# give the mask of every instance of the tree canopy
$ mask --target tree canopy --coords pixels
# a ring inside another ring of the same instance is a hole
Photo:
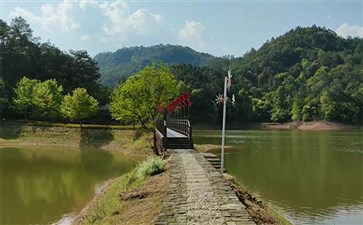
[[[26,78],[28,77],[23,77],[18,83],[15,89],[14,88],[15,95],[13,99],[12,105],[15,112],[19,113],[20,115],[24,115],[25,119],[32,113],[34,108],[33,99],[33,94],[35,86],[41,82],[38,80],[32,79]]]
[[[173,72],[182,83],[186,90],[199,95],[192,95],[193,108],[198,110],[191,113],[196,122],[201,118],[206,118],[210,121],[221,118],[220,106],[217,111],[213,110],[213,100],[217,94],[222,93],[223,87],[223,76],[227,74],[228,67],[232,69],[233,83],[230,93],[238,94],[236,98],[236,107],[230,107],[226,119],[233,120],[278,121],[276,122],[323,120],[350,123],[362,123],[363,115],[362,111],[363,67],[363,38],[342,38],[332,31],[321,27],[314,26],[306,28],[298,27],[279,37],[269,40],[258,50],[252,49],[242,57],[230,59],[220,58],[210,61],[206,67],[200,67],[188,65],[176,65],[172,67]],[[201,93],[204,100],[199,101]]]
[[[198,66],[206,63],[214,58],[212,55],[198,52],[190,48],[176,45],[165,45],[162,44],[154,46],[148,47],[139,46],[124,48],[118,50],[114,52],[108,52],[100,53],[95,56],[95,59],[98,63],[100,67],[101,75],[100,79],[101,83],[109,86],[114,87],[118,84],[120,80],[124,80],[132,74],[136,73],[145,67],[150,65],[153,63],[162,62],[169,65],[184,63]]]
[[[96,114],[98,109],[98,101],[88,94],[86,89],[82,88],[77,88],[71,93],[73,94],[68,94],[65,96],[61,106],[61,111],[64,117],[65,117],[71,120],[71,121],[76,120],[87,118]]]
[[[13,90],[21,79],[25,76],[30,79],[35,79],[41,81],[53,79],[59,83],[63,88],[65,93],[69,93],[74,89],[80,87],[85,88],[94,96],[104,104],[108,103],[110,91],[98,82],[100,75],[98,66],[96,62],[86,51],[82,50],[66,52],[62,51],[49,42],[42,43],[39,38],[33,36],[33,31],[25,20],[20,17],[15,17],[9,25],[4,21],[0,19],[0,76],[3,80],[5,89],[4,95],[0,97],[6,96],[8,103],[15,96]],[[11,116],[11,108],[4,108]]]
[[[160,106],[164,107],[179,94],[179,88],[175,78],[171,73],[169,69],[166,65],[154,64],[145,68],[136,74],[128,78],[125,82],[121,82],[116,88],[112,97],[111,102],[110,109],[112,117],[116,120],[134,124],[139,123],[145,130],[153,131],[155,121],[158,114],[156,109]]]

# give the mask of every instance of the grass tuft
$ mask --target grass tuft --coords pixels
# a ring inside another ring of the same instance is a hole
[[[79,218],[74,224],[80,225],[111,224],[120,224],[115,215],[118,215],[123,209],[125,205],[125,201],[122,201],[119,194],[128,191],[134,190],[143,184],[148,176],[154,175],[163,172],[167,161],[157,157],[151,157],[141,163],[130,172],[120,177],[113,179],[108,187],[107,186],[95,201],[91,204],[91,206],[84,215]]]
[[[166,161],[158,157],[152,157],[147,160],[141,163],[138,168],[137,175],[139,178],[143,179],[149,176],[155,175],[160,173],[164,171],[164,168],[166,164]]]

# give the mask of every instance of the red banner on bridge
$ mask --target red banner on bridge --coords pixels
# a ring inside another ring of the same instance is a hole
[[[186,92],[182,94],[172,102],[171,103],[167,105],[165,109],[161,107],[159,107],[158,111],[161,112],[167,111],[168,112],[173,112],[186,107],[190,107],[192,104],[192,102],[190,100],[190,96],[188,92]]]

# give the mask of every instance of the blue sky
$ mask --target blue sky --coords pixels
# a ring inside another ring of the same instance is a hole
[[[139,46],[148,46],[160,44],[177,44],[190,47],[196,50],[218,56],[228,55],[241,56],[252,47],[256,49],[268,40],[281,35],[297,26],[310,26],[314,24],[328,28],[336,32],[343,37],[351,36],[363,38],[363,1],[314,1],[310,0],[280,1],[244,1],[240,0],[214,1],[178,1],[174,0],[150,1],[108,1],[86,0],[0,0],[0,17],[9,23],[16,16],[21,16],[27,20],[34,32],[34,36],[40,37],[43,42],[48,40],[64,51],[86,49],[92,56],[102,51],[114,51],[122,47]]]

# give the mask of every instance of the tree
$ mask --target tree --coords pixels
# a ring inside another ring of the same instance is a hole
[[[8,100],[6,94],[5,88],[5,84],[3,79],[0,75],[0,121],[2,118],[2,112],[4,108],[8,105]]]
[[[5,30],[1,32],[2,45],[1,43],[3,49],[1,50],[2,56],[2,71],[5,82],[10,85],[15,85],[26,73],[31,79],[33,71],[37,68],[38,64],[36,62],[38,58],[36,54],[37,48],[36,40],[33,36],[33,32],[28,23],[21,17],[17,17],[12,19],[10,28],[5,26]]]
[[[239,94],[235,95],[236,101],[235,106],[237,107],[230,107],[237,109],[235,110],[237,114],[234,117],[242,121],[246,121],[252,118],[253,112],[252,102],[252,98],[249,96],[247,91],[243,88],[237,93]]]
[[[64,98],[61,107],[61,111],[64,117],[65,117],[71,120],[70,121],[83,119],[94,115],[97,113],[99,104],[98,105],[98,101],[88,94],[86,89],[82,88],[77,88],[72,92],[72,96],[71,94],[67,94]],[[81,126],[82,128],[82,122],[81,124],[80,122]]]
[[[13,108],[15,112],[19,113],[20,115],[24,115],[25,119],[27,119],[27,116],[31,114],[33,109],[33,95],[35,86],[39,85],[41,81],[33,79],[28,79],[27,77],[23,77],[18,83],[15,89],[14,88],[15,96],[13,99],[12,108]]]
[[[86,84],[92,81],[95,81],[100,78],[100,76],[99,69],[97,64],[86,51],[82,50],[78,51],[70,51],[71,54],[73,58],[73,61],[71,65],[72,75],[71,84],[69,84],[73,87],[85,87]]]
[[[217,120],[218,112],[218,108],[217,108],[213,98],[207,95],[207,92],[203,89],[193,89],[190,95],[191,101],[193,102],[193,106],[190,109],[191,117],[192,121],[197,123],[200,122],[213,122]]]
[[[139,123],[145,129],[149,131],[154,131],[154,123],[157,117],[157,113],[156,109],[161,106],[164,107],[174,98],[179,94],[179,88],[175,79],[166,65],[154,64],[145,68],[129,78],[124,83],[120,83],[118,87],[115,90],[111,100],[110,110],[112,117],[116,120],[132,124]]]
[[[285,86],[280,86],[277,90],[274,97],[273,101],[273,105],[271,118],[273,121],[284,122],[288,121],[290,119],[290,115],[291,109],[289,102],[290,101],[290,97],[288,94]]]
[[[34,88],[34,92],[31,94],[33,95],[32,102],[34,106],[33,117],[39,119],[54,119],[59,118],[60,114],[60,108],[63,98],[62,91],[63,93],[63,87],[57,83],[57,81],[53,79],[47,80],[41,83],[37,83]]]

